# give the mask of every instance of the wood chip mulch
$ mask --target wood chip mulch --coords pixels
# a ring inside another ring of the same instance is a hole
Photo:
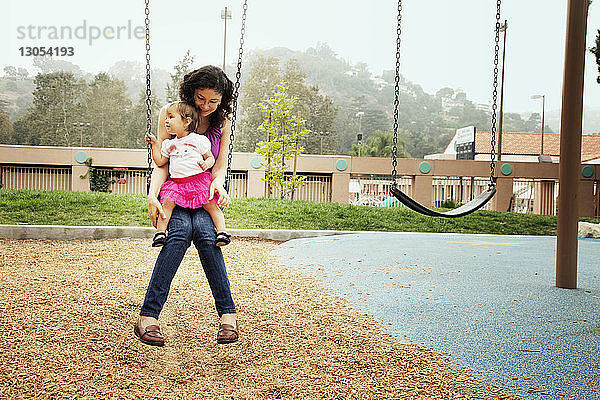
[[[370,317],[354,311],[348,302],[324,289],[311,277],[277,264],[268,253],[277,246],[277,242],[249,239],[235,239],[224,251],[239,315],[240,341],[230,345],[217,345],[215,339],[218,322],[211,295],[195,250],[189,250],[173,283],[169,298],[161,316],[161,329],[167,340],[165,348],[146,346],[133,337],[133,329],[158,250],[151,248],[149,240],[131,239],[80,241],[0,240],[0,399],[278,399],[394,399],[517,398],[496,387],[484,385],[475,376],[457,368],[440,355],[424,347],[402,344],[381,332],[381,327]]]

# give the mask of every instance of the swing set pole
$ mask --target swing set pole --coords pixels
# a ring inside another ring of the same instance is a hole
[[[562,99],[560,139],[559,189],[558,204],[556,270],[556,287],[573,289],[577,287],[577,244],[579,212],[578,205],[581,158],[583,98],[585,54],[586,47],[587,17],[589,0],[569,0],[567,8],[567,20]]]

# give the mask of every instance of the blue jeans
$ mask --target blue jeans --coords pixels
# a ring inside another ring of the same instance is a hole
[[[165,244],[158,255],[141,310],[139,315],[157,318],[160,313],[167,298],[171,283],[184,256],[192,241],[197,250],[214,299],[219,317],[223,314],[236,312],[235,305],[232,297],[224,259],[220,248],[215,245],[216,232],[211,217],[204,209],[187,209],[176,206],[173,212],[168,225],[168,235]]]

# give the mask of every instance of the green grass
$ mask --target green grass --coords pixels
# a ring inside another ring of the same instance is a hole
[[[17,224],[21,223],[41,225],[70,225],[74,226],[93,225],[124,226],[150,226],[144,197],[140,195],[123,195],[95,192],[40,191],[34,190],[10,190],[0,189],[0,224]]]
[[[489,211],[480,211],[464,217],[451,219],[424,216],[405,209],[356,206],[342,204],[270,199],[235,199],[232,205],[224,211],[228,227],[240,229],[246,228],[324,230],[347,230],[474,233],[534,235],[556,235],[556,217]],[[39,191],[33,190],[14,190],[0,189],[0,224],[69,225],[73,226],[92,225],[115,226],[150,226],[146,205],[146,198],[142,195],[128,195],[92,192]],[[584,219],[598,224],[598,219]]]

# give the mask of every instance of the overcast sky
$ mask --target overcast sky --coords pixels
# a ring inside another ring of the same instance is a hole
[[[401,72],[406,78],[422,86],[425,91],[432,94],[442,87],[462,88],[473,102],[488,103],[491,99],[494,25],[496,2],[492,0],[403,0]],[[143,1],[107,0],[101,1],[43,0],[1,0],[8,5],[8,13],[2,12],[9,22],[0,24],[0,69],[6,65],[25,66],[32,72],[31,57],[21,56],[19,48],[29,46],[72,46],[75,55],[61,58],[81,66],[84,70],[94,73],[107,69],[119,59],[144,61],[144,41],[135,37],[135,27],[143,26]],[[357,1],[353,0],[249,0],[245,49],[265,49],[280,46],[303,51],[319,42],[326,42],[341,57],[352,63],[366,62],[374,74],[394,68],[397,2],[392,0]],[[567,0],[503,0],[502,19],[508,21],[504,110],[518,112],[540,111],[540,100],[530,100],[532,94],[545,94],[547,110],[560,109]],[[151,0],[152,66],[170,70],[189,48],[199,65],[212,64],[221,65],[223,56],[223,24],[220,11],[226,6],[232,10],[233,18],[228,23],[227,46],[227,63],[237,58],[242,1],[179,1]],[[596,84],[597,68],[593,56],[588,52],[586,59],[585,105],[600,106],[600,85]],[[593,46],[595,35],[600,26],[600,0],[590,6],[588,24],[588,48]],[[85,23],[86,39],[50,38],[51,27],[69,27],[74,31]],[[90,42],[92,28],[106,29],[111,38],[101,37]],[[126,27],[120,30],[121,38],[114,37],[119,27],[132,26],[131,35]]]

